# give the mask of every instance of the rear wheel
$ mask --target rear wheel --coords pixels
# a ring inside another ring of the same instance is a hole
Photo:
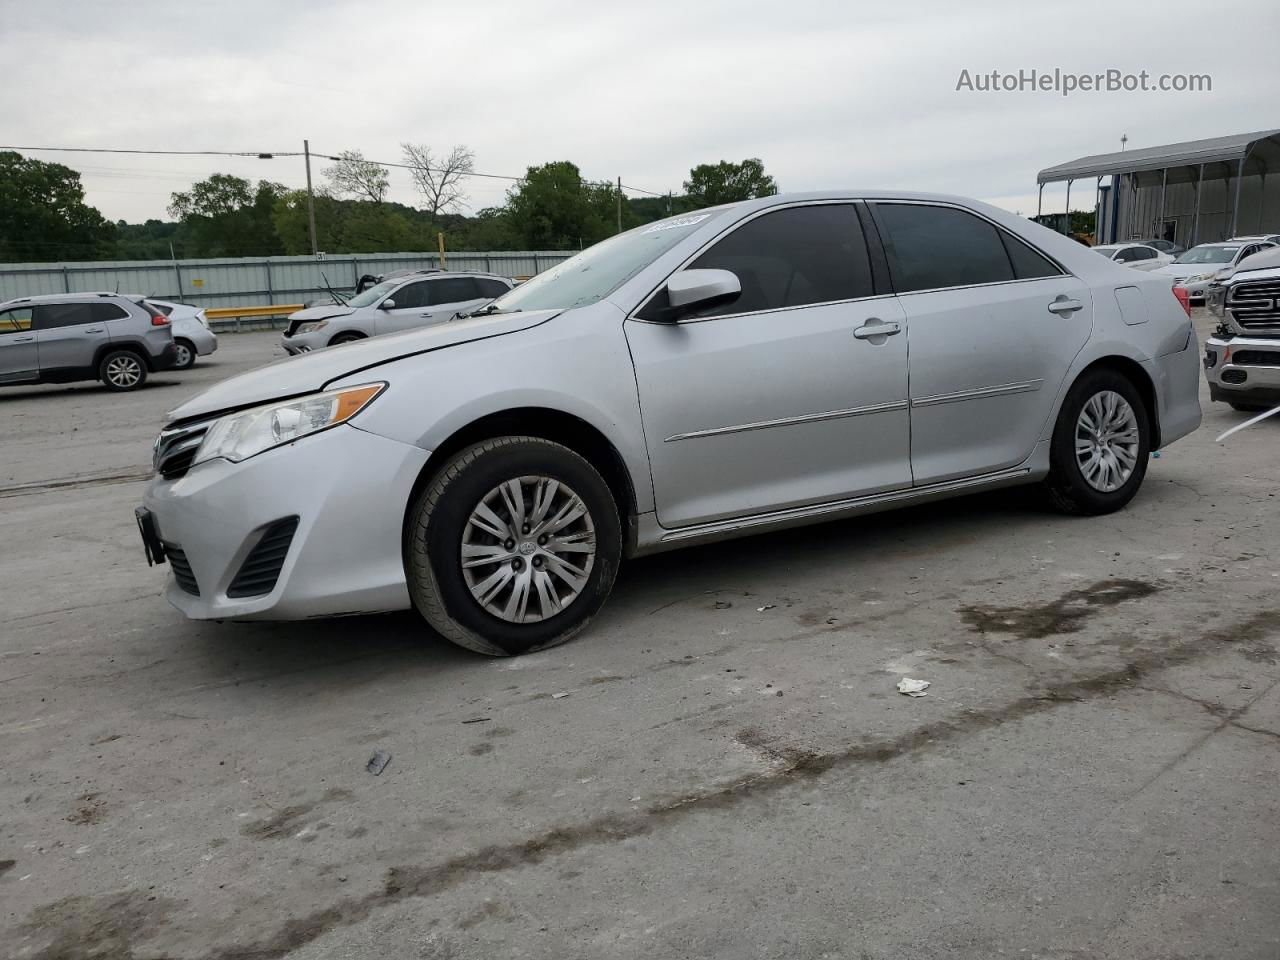
[[[486,655],[505,656],[537,651],[563,643],[579,632],[598,611],[611,591],[621,555],[621,530],[617,506],[606,483],[591,464],[569,448],[535,437],[504,437],[478,443],[456,455],[422,493],[412,511],[408,529],[407,578],[414,604],[431,626],[455,644]]]
[[[1059,415],[1052,438],[1050,474],[1043,483],[1051,504],[1063,512],[1080,515],[1106,514],[1122,508],[1133,498],[1145,477],[1150,449],[1150,430],[1147,410],[1141,396],[1130,380],[1114,370],[1100,369],[1085,374],[1070,388]]]
[[[146,366],[139,355],[129,350],[115,350],[106,354],[100,362],[98,371],[100,379],[108,389],[115,391],[128,391],[136,389],[145,383],[147,372]]]
[[[184,339],[175,340],[176,355],[173,369],[185,370],[190,368],[195,364],[197,355],[196,348],[191,342]]]

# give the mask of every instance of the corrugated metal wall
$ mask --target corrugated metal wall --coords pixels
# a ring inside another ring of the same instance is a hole
[[[10,264],[0,265],[0,302],[16,297],[69,292],[114,291],[134,293],[210,307],[246,306],[302,302],[325,295],[325,278],[338,292],[349,292],[359,276],[397,270],[439,267],[439,257],[425,252],[330,256],[320,261],[311,256],[199,260]],[[445,254],[448,270],[475,270],[511,277],[529,277],[573,255],[572,251],[510,251],[502,252]]]
[[[1198,243],[1215,242],[1232,236],[1232,209],[1235,198],[1236,180],[1219,178],[1203,180],[1199,205],[1199,223],[1196,229],[1196,183],[1169,183],[1164,191],[1163,218],[1176,222],[1176,242],[1189,248],[1193,242],[1193,232]],[[1159,172],[1144,174],[1134,190],[1127,176],[1120,178],[1120,207],[1117,219],[1117,240],[1159,237],[1157,223],[1161,216],[1161,189]],[[1240,181],[1239,211],[1236,217],[1235,235],[1280,232],[1280,177],[1266,178],[1248,175]]]

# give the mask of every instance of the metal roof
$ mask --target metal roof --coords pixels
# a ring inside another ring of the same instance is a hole
[[[1191,166],[1207,163],[1237,161],[1248,154],[1253,158],[1254,146],[1266,140],[1264,152],[1274,158],[1280,158],[1280,130],[1268,130],[1214,138],[1148,147],[1106,154],[1088,156],[1041,170],[1036,177],[1039,184],[1107,175]],[[1261,167],[1250,172],[1261,172]]]

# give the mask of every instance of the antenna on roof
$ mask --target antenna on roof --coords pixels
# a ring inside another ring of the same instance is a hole
[[[1127,134],[1122,134],[1121,141],[1122,152],[1124,151],[1128,140]]]

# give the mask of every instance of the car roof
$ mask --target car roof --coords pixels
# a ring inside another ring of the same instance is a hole
[[[110,291],[95,291],[91,292],[81,292],[35,295],[24,297],[14,298],[0,303],[0,308],[7,308],[15,305],[27,303],[60,302],[98,299],[103,298],[114,298],[125,299],[135,303],[143,298],[134,295],[117,293]]]

